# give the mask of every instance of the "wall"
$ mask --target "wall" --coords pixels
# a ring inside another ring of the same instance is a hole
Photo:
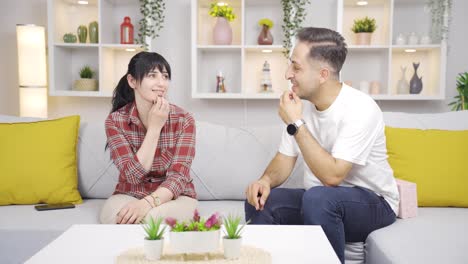
[[[195,114],[196,120],[207,121],[230,126],[245,126],[269,124],[280,121],[277,115],[277,100],[207,100],[191,99],[190,90],[190,0],[171,0],[166,2],[166,21],[160,37],[153,42],[154,49],[165,56],[173,68],[173,78],[169,95],[170,100]],[[0,114],[17,115],[19,111],[18,100],[18,85],[16,41],[15,25],[21,23],[47,24],[47,15],[46,0],[3,0],[0,12],[0,38],[3,44],[0,50],[0,77],[3,82],[0,92]],[[464,46],[468,43],[468,38],[465,32],[468,19],[463,10],[468,10],[468,1],[460,0],[453,0],[452,20],[447,69],[446,101],[383,101],[379,102],[383,111],[425,112],[441,112],[448,111],[447,103],[451,101],[456,92],[455,87],[455,77],[459,72],[468,71],[468,53]],[[101,121],[106,117],[110,108],[110,98],[49,97],[49,118],[73,114],[80,114],[85,121]],[[315,18],[320,15],[317,9],[312,9],[310,17]],[[321,1],[313,0],[312,5],[318,5]]]

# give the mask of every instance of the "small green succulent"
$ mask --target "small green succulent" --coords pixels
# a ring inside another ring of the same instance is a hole
[[[226,230],[225,233],[227,238],[230,239],[239,239],[241,236],[241,232],[244,227],[250,222],[250,220],[246,222],[246,224],[239,227],[241,219],[241,217],[239,216],[228,215],[228,216],[224,218],[224,225]]]
[[[146,239],[149,240],[161,240],[163,237],[164,232],[166,228],[166,226],[165,226],[161,228],[161,225],[163,221],[163,218],[161,217],[156,218],[156,220],[149,216],[149,220],[145,220],[142,225],[147,235]]]
[[[355,33],[371,33],[375,31],[377,27],[376,25],[376,21],[374,18],[370,18],[366,16],[367,17],[365,17],[361,19],[356,19],[355,18],[353,27],[350,29]]]
[[[233,8],[228,5],[229,4],[223,3],[213,2],[210,7],[210,11],[209,14],[213,17],[223,17],[227,19],[229,21],[233,21],[236,17],[236,16],[233,12]]]
[[[91,67],[87,65],[85,66],[84,67],[80,69],[79,74],[82,79],[92,79],[93,75],[94,75],[94,71],[90,68]]]

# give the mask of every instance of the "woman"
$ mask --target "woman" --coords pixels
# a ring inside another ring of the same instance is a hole
[[[195,154],[195,122],[192,116],[179,107],[169,103],[165,97],[168,89],[171,77],[171,69],[167,61],[160,55],[154,52],[140,52],[130,59],[127,72],[121,79],[114,91],[112,102],[112,110],[105,123],[108,146],[110,150],[112,160],[120,172],[119,180],[114,193],[106,202],[101,212],[100,219],[101,223],[110,224],[130,224],[139,223],[147,216],[170,216],[180,220],[190,219],[197,205],[196,195],[190,174],[190,167]]]

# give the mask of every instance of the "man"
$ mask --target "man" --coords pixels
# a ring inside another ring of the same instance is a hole
[[[286,77],[292,84],[292,91],[285,92],[280,99],[279,114],[286,125],[278,152],[266,169],[262,177],[249,185],[246,191],[247,199],[245,206],[246,219],[250,219],[252,224],[321,225],[340,261],[344,264],[344,252],[345,242],[363,242],[371,231],[390,225],[395,221],[399,200],[399,196],[392,170],[388,163],[382,111],[370,96],[339,82],[339,73],[346,58],[347,50],[343,37],[338,33],[328,29],[311,27],[300,30],[297,35],[297,43],[292,53]],[[299,154],[303,156],[305,164],[304,189],[296,189],[274,188],[280,185],[290,176]],[[301,99],[311,106],[304,111]]]

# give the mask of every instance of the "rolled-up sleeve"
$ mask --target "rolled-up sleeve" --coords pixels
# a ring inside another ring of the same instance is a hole
[[[107,138],[108,147],[110,151],[111,158],[118,169],[120,173],[120,180],[124,179],[131,184],[139,184],[143,182],[144,178],[149,172],[143,168],[137,157],[133,151],[128,141],[125,137],[121,129],[116,126],[115,121],[110,118],[106,118],[105,127]]]
[[[192,162],[195,156],[196,128],[194,118],[188,113],[182,125],[182,130],[178,136],[172,161],[167,171],[165,181],[159,186],[169,189],[174,195],[173,199],[177,199],[185,190],[187,184],[191,182],[190,170]]]

